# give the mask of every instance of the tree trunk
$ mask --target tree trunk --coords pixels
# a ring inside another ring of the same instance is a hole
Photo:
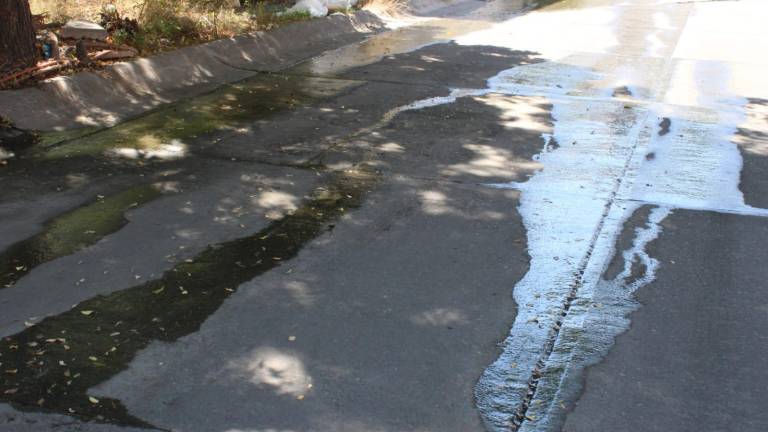
[[[32,66],[36,64],[35,37],[32,21],[32,17],[28,0],[0,0],[0,72]]]

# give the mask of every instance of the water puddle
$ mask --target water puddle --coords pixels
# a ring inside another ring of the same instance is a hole
[[[107,155],[131,159],[148,159],[171,160],[185,157],[190,151],[189,144],[194,139],[216,131],[233,130],[249,123],[270,117],[278,113],[304,106],[318,99],[332,96],[359,83],[321,78],[264,74],[193,99],[186,100],[117,126],[82,136],[76,131],[41,135],[41,143],[35,155],[44,159],[57,159],[75,156],[90,156]]]
[[[49,317],[19,333],[0,340],[0,401],[8,402],[23,410],[41,410],[65,414],[87,420],[142,427],[153,427],[144,421],[130,415],[118,399],[89,397],[87,390],[109,379],[126,368],[137,353],[154,341],[171,342],[198,330],[205,320],[242,284],[296,256],[307,243],[332,227],[331,223],[360,205],[377,180],[377,174],[364,166],[356,170],[334,173],[326,187],[317,188],[305,204],[294,212],[250,236],[211,246],[192,259],[178,264],[159,279],[83,302],[65,313]]]
[[[0,254],[0,289],[9,287],[16,283],[19,279],[39,265],[76,252],[121,229],[128,221],[125,217],[126,212],[160,197],[162,193],[159,187],[151,184],[134,187],[114,195],[98,198],[93,202],[57,217],[46,223],[42,232],[12,245]]]
[[[293,68],[290,72],[302,75],[325,76],[335,76],[352,69],[372,64],[388,57],[411,52],[432,44],[445,43],[460,35],[488,28],[494,23],[477,20],[441,19],[433,19],[421,24],[401,28],[374,36],[359,44],[346,46],[326,53]]]
[[[6,164],[8,159],[12,159],[35,144],[36,138],[33,134],[16,128],[0,119],[0,166]]]

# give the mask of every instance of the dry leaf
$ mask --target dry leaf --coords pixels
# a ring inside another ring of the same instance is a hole
[[[81,314],[86,316],[90,316],[93,312],[92,310],[83,310],[79,312],[81,313]]]
[[[88,397],[89,401],[94,404],[98,404],[100,402],[97,398],[90,396]]]

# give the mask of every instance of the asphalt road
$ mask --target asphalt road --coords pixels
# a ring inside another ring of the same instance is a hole
[[[764,260],[768,91],[764,2],[753,0],[711,2],[566,0],[533,10],[529,2],[466,2],[275,74],[265,74],[105,130],[19,155],[0,170],[0,371],[0,431],[121,431],[149,429],[181,431],[539,431],[766,430],[766,383]]]

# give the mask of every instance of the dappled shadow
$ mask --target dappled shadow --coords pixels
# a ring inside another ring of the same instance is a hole
[[[384,127],[378,130],[364,141],[358,140],[335,150],[342,155],[350,149],[360,152],[366,150],[375,154],[378,166],[397,173],[419,178],[435,179],[439,178],[472,183],[505,183],[513,181],[524,181],[542,167],[536,160],[536,155],[547,151],[548,142],[542,136],[551,132],[552,120],[550,113],[551,106],[545,98],[513,96],[492,93],[487,95],[460,98],[453,103],[427,108],[402,112]]]
[[[245,157],[271,146],[295,145],[300,138],[318,154],[317,143],[337,133],[340,138],[350,134],[348,119],[366,115],[354,138],[363,151],[352,150],[344,158],[376,164],[387,175],[397,174],[375,189],[368,205],[348,215],[346,210],[360,204],[372,185],[364,180],[351,190],[339,190],[332,180],[308,198],[280,190],[259,190],[254,178],[241,176],[237,181],[255,186],[247,196],[234,196],[224,183],[210,221],[237,226],[239,216],[256,208],[274,222],[255,233],[217,244],[195,256],[174,261],[173,268],[161,276],[81,302],[76,308],[47,318],[1,342],[5,367],[19,371],[3,377],[3,399],[22,409],[44,409],[85,418],[128,424],[166,424],[169,420],[146,414],[133,397],[110,388],[111,378],[150,373],[143,368],[126,370],[129,364],[144,364],[135,354],[157,347],[174,349],[176,345],[151,343],[198,336],[202,325],[242,283],[252,280],[254,285],[232,306],[252,310],[244,316],[220,310],[214,317],[256,319],[238,326],[238,332],[213,326],[214,341],[240,340],[234,346],[214,348],[209,358],[218,364],[199,363],[206,369],[187,372],[189,377],[215,376],[201,396],[218,398],[236,388],[248,396],[226,409],[237,413],[238,421],[218,425],[224,428],[280,427],[287,422],[386,428],[437,421],[448,428],[472,428],[479,423],[470,400],[475,377],[495,354],[492,347],[512,319],[513,305],[507,290],[527,269],[524,230],[515,209],[519,193],[416,178],[408,173],[400,161],[381,159],[374,149],[391,156],[418,153],[418,144],[396,133],[399,128],[415,134],[427,134],[445,107],[401,114],[385,130],[375,127],[389,109],[421,98],[447,93],[447,89],[420,86],[408,95],[390,83],[354,87],[334,99],[271,117],[276,132],[237,150]],[[439,164],[425,164],[426,177],[487,178],[460,168],[486,155],[461,147],[473,143],[495,149],[507,158],[530,137],[536,149],[544,146],[540,134],[549,127],[545,104],[532,100],[530,109],[522,109],[522,101],[492,96],[460,99],[455,122],[443,136],[453,135]],[[408,412],[415,398],[461,406],[449,420],[420,419],[425,413],[417,410],[403,419],[386,420],[380,409]],[[347,389],[341,416],[328,416],[334,401],[325,397],[313,403],[323,419],[303,410],[291,416],[277,414],[301,395],[306,402],[317,395],[338,394],[336,388]],[[206,167],[195,161],[211,149],[193,146],[188,159],[144,168],[150,172],[180,167],[188,175]],[[476,74],[487,78],[532,56],[524,54],[482,64]],[[425,383],[409,397],[378,404],[384,396],[419,380]],[[202,217],[198,201],[179,195],[179,214]],[[171,228],[175,236],[190,241],[200,237],[201,230],[181,223]],[[289,125],[311,111],[305,127],[316,131],[310,135],[291,134]],[[269,416],[254,417],[253,401],[275,408]],[[333,206],[316,208],[316,199],[328,193],[336,197]],[[314,263],[290,262],[302,247]],[[435,54],[427,49],[411,61],[434,62]],[[487,139],[476,135],[472,121],[489,130]],[[295,335],[282,332],[288,322],[300,322]],[[43,360],[45,367],[25,368],[30,358]],[[310,330],[309,340],[330,342],[301,347]],[[450,356],[447,362],[425,361],[432,356]],[[132,249],[119,254],[125,260],[141,251]],[[220,409],[213,407],[208,415],[218,422]],[[328,141],[341,156],[344,152],[335,140]],[[451,403],[442,399],[449,394],[457,396]],[[511,135],[519,135],[518,141],[505,142]],[[183,421],[200,422],[193,414]],[[310,208],[311,221],[301,219]],[[280,142],[279,129],[288,131]],[[65,330],[66,336],[47,337]],[[272,149],[270,157],[284,157]],[[160,368],[165,373],[184,370]],[[480,46],[479,51],[499,53]],[[147,247],[159,240],[147,239]]]
[[[45,319],[26,330],[0,342],[0,351],[6,371],[2,379],[3,392],[0,399],[25,410],[34,406],[58,413],[134,426],[150,426],[146,422],[129,414],[118,400],[104,398],[100,400],[87,397],[87,390],[127,367],[134,355],[154,340],[172,341],[197,330],[202,323],[242,283],[279,265],[283,261],[296,255],[306,243],[328,229],[328,224],[344,214],[347,209],[357,207],[375,180],[373,174],[362,168],[358,171],[337,174],[326,187],[315,191],[311,199],[298,210],[250,236],[213,246],[192,259],[178,264],[159,279],[102,297],[97,297],[81,303],[70,311]],[[65,337],[45,338],[53,334]]]
[[[102,401],[102,395],[119,399],[136,415],[162,427],[191,428],[203,421],[210,429],[363,430],[418,430],[423,427],[444,430],[473,430],[479,423],[470,397],[477,374],[495,354],[493,346],[513,317],[513,300],[508,296],[509,284],[526,272],[525,233],[516,210],[518,192],[400,178],[386,178],[369,193],[365,205],[338,221],[332,231],[308,245],[298,258],[245,284],[196,332],[174,344],[152,344],[133,361],[132,367],[91,391]],[[455,211],[435,214],[425,211],[421,193],[424,189],[448,196]],[[142,380],[142,393],[156,395],[151,406],[125,384]],[[207,405],[205,416],[191,407]],[[155,405],[175,407],[173,411],[154,409]]]
[[[514,51],[493,46],[459,45],[452,41],[444,43],[433,44],[417,50],[395,55],[389,55],[374,63],[349,69],[340,68],[339,77],[350,79],[377,80],[411,84],[423,84],[453,87],[476,88],[485,88],[487,79],[504,69],[537,62],[536,53],[524,51]]]
[[[58,77],[41,83],[36,87],[13,91],[0,91],[0,105],[7,109],[4,113],[21,128],[51,131],[89,126],[108,127],[173,101],[204,94],[226,83],[236,82],[253,75],[255,71],[272,71],[281,69],[325,50],[361,39],[367,34],[381,27],[381,22],[369,13],[359,13],[352,17],[334,16],[297,25],[289,25],[271,32],[259,32],[238,37],[185,48],[129,62],[115,63],[96,73],[86,72],[67,77]]]

